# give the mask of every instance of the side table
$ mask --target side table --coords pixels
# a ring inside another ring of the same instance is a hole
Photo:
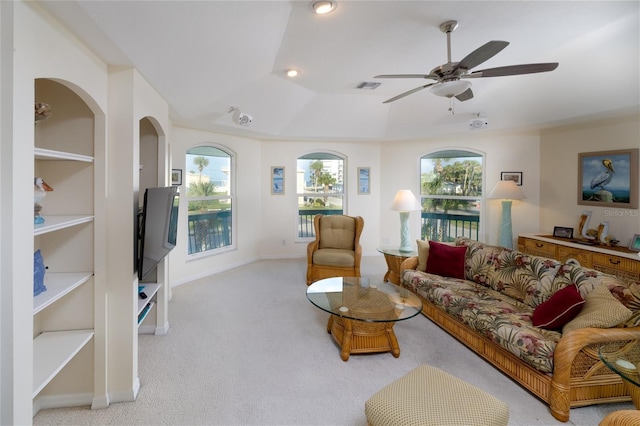
[[[398,248],[384,247],[376,249],[384,255],[388,270],[384,277],[384,281],[399,285],[400,283],[400,265],[406,258],[417,256],[418,254],[417,250],[413,250],[409,252],[399,251]]]

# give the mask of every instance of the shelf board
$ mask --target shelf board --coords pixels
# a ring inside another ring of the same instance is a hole
[[[145,286],[142,290],[148,297],[145,299],[138,298],[138,316],[142,312],[145,307],[153,298],[158,291],[161,285],[154,283],[140,283],[139,286]]]
[[[94,336],[94,330],[74,330],[72,331],[44,332],[37,336],[33,342],[33,398],[37,395],[74,357]]]
[[[35,315],[42,310],[47,307],[89,280],[94,273],[91,272],[58,273],[46,272],[44,279],[44,283],[47,289],[45,292],[41,293],[33,298],[33,314]]]
[[[34,236],[40,235],[85,223],[93,221],[95,217],[92,215],[44,215],[45,223],[34,225]]]
[[[148,304],[148,309],[144,310],[144,308],[142,312],[138,317],[138,328],[142,324],[144,320],[151,310],[155,305],[155,302],[151,301],[153,302],[148,302],[145,304],[145,308]]]
[[[64,160],[86,162],[90,163],[94,162],[94,157],[90,156],[60,151],[58,151],[40,148],[35,148],[34,153],[36,160]]]

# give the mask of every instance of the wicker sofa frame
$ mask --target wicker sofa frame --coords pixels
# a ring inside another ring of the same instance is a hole
[[[570,408],[596,404],[630,401],[629,393],[622,379],[606,367],[598,357],[598,350],[603,344],[610,350],[616,350],[622,353],[634,351],[640,339],[640,327],[599,329],[595,328],[578,329],[565,334],[557,344],[554,354],[554,373],[550,375],[536,369],[498,344],[478,333],[420,295],[414,292],[423,302],[422,314],[519,384],[549,405],[552,416],[561,422],[568,422],[570,415]],[[418,257],[411,257],[402,262],[400,271],[417,268]]]

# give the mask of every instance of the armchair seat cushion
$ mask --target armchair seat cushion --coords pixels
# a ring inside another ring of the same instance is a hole
[[[313,263],[317,265],[347,267],[353,267],[355,264],[355,251],[351,250],[328,248],[316,250],[313,254]]]

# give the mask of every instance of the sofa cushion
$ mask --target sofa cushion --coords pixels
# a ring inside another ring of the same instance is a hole
[[[626,307],[633,312],[632,316],[625,322],[624,327],[632,327],[640,325],[640,283],[629,281],[595,270],[583,267],[579,265],[570,265],[566,264],[562,266],[555,279],[558,285],[567,285],[572,283],[576,284],[583,298],[596,287],[600,285],[606,285],[609,289],[612,295]]]
[[[573,284],[558,291],[550,298],[536,307],[533,314],[532,321],[534,326],[552,330],[556,330],[560,329],[579,314],[585,302],[579,293],[575,284]]]
[[[571,321],[563,327],[563,334],[576,329],[590,327],[601,328],[608,328],[613,327],[629,319],[634,314],[612,295],[607,286],[603,284],[596,287],[584,297],[585,303],[581,312]]]
[[[555,347],[561,336],[559,332],[535,327],[532,323],[533,308],[515,300],[502,293],[466,280],[444,277],[414,270],[403,270],[402,275],[402,284],[480,334],[495,342],[520,358],[538,370],[548,373],[553,373],[553,354]]]
[[[353,267],[355,264],[355,251],[351,250],[346,250],[325,248],[317,250],[313,253],[313,263],[317,265],[347,267]]]
[[[426,272],[439,275],[445,277],[465,279],[465,257],[467,248],[454,246],[431,241],[429,244],[429,253],[426,266]]]
[[[329,215],[321,217],[319,225],[320,229],[319,233],[321,237],[319,243],[319,248],[330,248],[350,250],[355,250],[356,221],[351,217],[340,215]]]
[[[420,271],[425,272],[426,270],[427,262],[429,251],[430,246],[428,241],[416,239],[418,255],[418,264],[416,269]]]

